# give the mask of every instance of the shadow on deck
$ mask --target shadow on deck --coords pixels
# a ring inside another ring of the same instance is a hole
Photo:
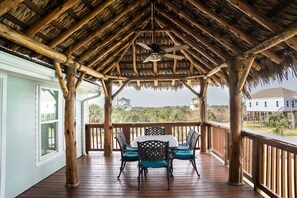
[[[167,191],[167,181],[164,169],[149,169],[148,175],[146,179],[144,178],[142,182],[140,191],[137,190],[137,162],[133,162],[127,163],[125,170],[121,176],[120,180],[117,179],[120,163],[120,153],[115,151],[111,157],[103,157],[103,152],[94,152],[82,157],[78,161],[78,172],[80,183],[79,187],[72,189],[68,189],[64,186],[65,180],[65,169],[63,168],[23,193],[18,197],[112,197],[201,197],[245,197],[262,197],[256,192],[254,192],[252,188],[247,185],[237,186],[231,186],[227,184],[228,174],[228,169],[211,154],[201,154],[197,153],[197,166],[201,176],[199,180],[191,164],[187,161],[174,160],[174,179],[171,179],[171,190]]]

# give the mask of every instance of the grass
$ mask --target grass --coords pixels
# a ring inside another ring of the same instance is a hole
[[[262,125],[259,123],[254,124],[250,123],[248,123],[244,122],[243,127],[245,128],[252,129],[257,131],[262,132],[273,134],[271,131],[273,129],[269,127],[260,126]],[[284,136],[288,136],[289,137],[293,136],[297,137],[297,129],[291,130],[293,129],[284,129]]]

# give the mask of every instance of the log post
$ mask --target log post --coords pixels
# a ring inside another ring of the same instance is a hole
[[[229,70],[229,80],[230,110],[230,118],[231,140],[231,153],[229,171],[229,176],[228,183],[231,185],[239,185],[243,184],[243,167],[242,163],[243,159],[243,140],[241,135],[242,125],[242,91],[237,92],[237,82],[239,81],[242,69],[243,69],[243,65],[238,59],[234,59],[228,62]]]
[[[106,88],[106,90],[108,94],[105,98],[104,111],[104,156],[110,156],[112,153],[112,117],[111,119],[112,113],[112,82],[113,81],[109,80],[105,82]]]
[[[207,141],[206,136],[206,123],[205,125],[206,117],[206,92],[208,83],[207,82],[204,78],[200,78],[200,89],[199,100],[200,112],[201,130],[201,146],[200,151],[201,153],[205,153],[207,151],[206,142]]]
[[[77,187],[79,184],[77,173],[77,157],[76,153],[77,151],[76,146],[76,142],[75,119],[75,106],[76,98],[75,79],[75,75],[77,71],[77,64],[73,64],[71,67],[67,68],[67,82],[68,96],[65,100],[65,113],[64,122],[65,129],[64,134],[65,132],[66,152],[66,184],[64,184],[68,187]]]

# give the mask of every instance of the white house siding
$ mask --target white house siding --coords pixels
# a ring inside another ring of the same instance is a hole
[[[265,112],[275,112],[283,108],[284,108],[285,102],[286,101],[282,98],[270,98],[268,99],[255,99],[247,100],[246,103],[246,111],[250,111]],[[265,108],[265,102],[267,102],[267,106]],[[278,101],[278,107],[276,104]],[[251,102],[251,107],[250,105]],[[257,104],[258,102],[258,106]]]
[[[59,89],[59,84],[55,77],[55,72],[52,70],[8,54],[0,51],[0,73],[7,74],[7,86],[6,127],[5,136],[6,134],[6,152],[1,156],[6,156],[5,163],[5,182],[4,197],[8,198],[15,197],[61,168],[65,165],[65,153],[63,152],[58,156],[44,163],[37,165],[36,133],[37,114],[36,107],[36,86],[42,86],[50,88]],[[83,82],[81,85],[77,94],[76,128],[77,132],[77,156],[79,157],[82,153],[82,146],[81,115],[81,101],[85,98],[98,92],[99,87]],[[64,124],[64,113],[61,119]],[[64,134],[63,130],[59,132]],[[62,108],[64,112],[64,106]]]

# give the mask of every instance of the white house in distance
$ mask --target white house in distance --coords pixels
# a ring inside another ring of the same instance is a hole
[[[195,110],[199,109],[199,98],[192,98],[190,108],[191,110]]]
[[[126,110],[130,110],[132,109],[131,100],[123,97],[119,99],[118,97],[116,107],[124,108]]]
[[[278,88],[264,89],[256,93],[252,94],[252,99],[246,100],[245,104],[247,116],[247,120],[251,120],[255,121],[256,120],[258,121],[263,119],[267,116],[277,112],[281,112],[289,119],[294,123],[293,128],[296,124],[295,119],[296,121],[297,104],[297,92],[280,87]]]

